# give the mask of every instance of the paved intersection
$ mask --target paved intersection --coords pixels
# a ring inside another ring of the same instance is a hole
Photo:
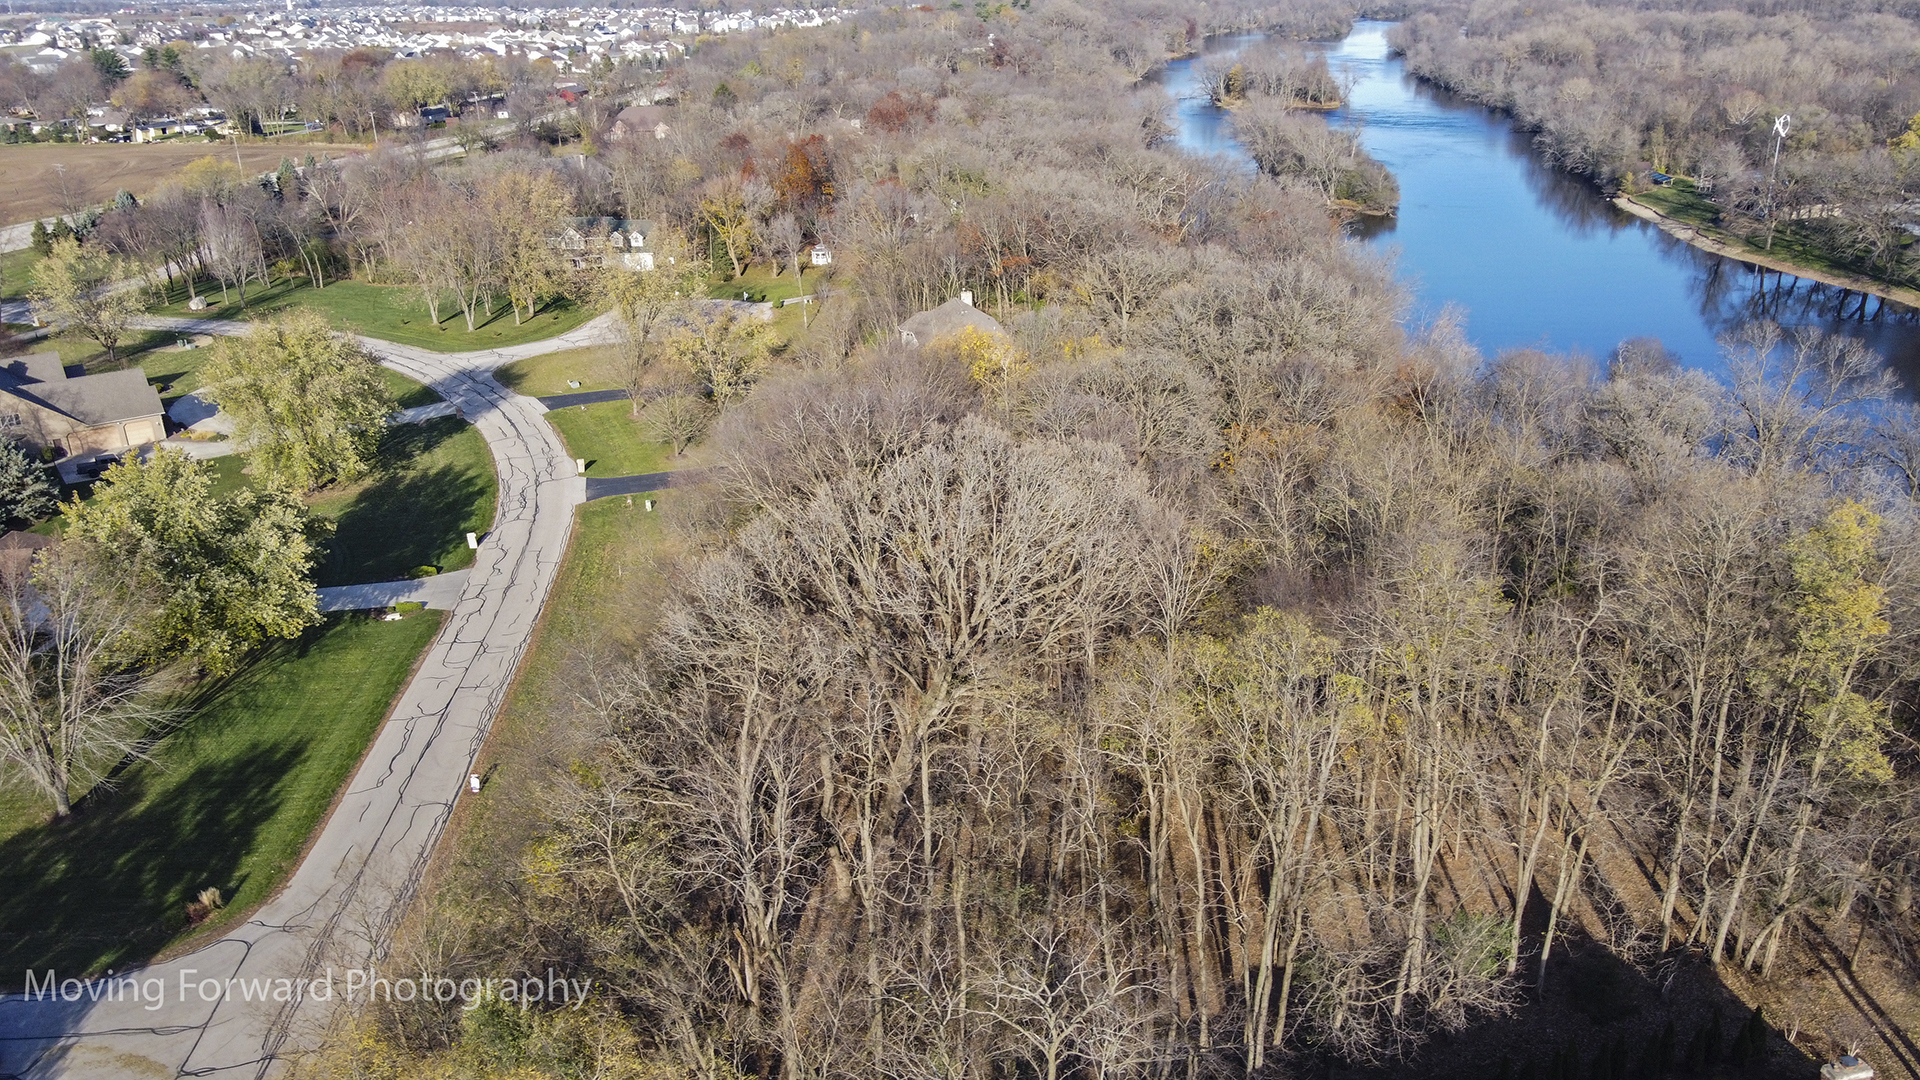
[[[365,338],[363,343],[387,366],[433,387],[477,426],[492,452],[500,484],[497,515],[448,619],[302,863],[275,897],[230,934],[187,955],[91,984],[76,1002],[0,997],[0,1077],[263,1076],[274,1070],[281,1055],[313,1039],[326,1009],[298,1001],[243,1001],[206,991],[209,985],[253,986],[247,980],[305,979],[366,963],[370,942],[383,942],[425,866],[531,637],[569,539],[575,507],[585,499],[586,487],[538,401],[507,391],[491,373],[511,360],[610,340],[613,330],[605,316],[556,339],[482,352],[449,355]],[[166,319],[153,324],[192,332],[241,333],[246,325],[218,320]],[[160,1000],[129,1000],[125,979],[132,977],[136,992],[160,986]]]

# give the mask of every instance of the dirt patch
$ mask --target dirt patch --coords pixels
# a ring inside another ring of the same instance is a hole
[[[52,217],[59,210],[50,180],[57,164],[66,166],[67,172],[83,181],[86,198],[95,203],[105,203],[123,188],[143,197],[190,162],[218,154],[231,162],[235,150],[229,145],[198,141],[149,144],[32,144],[0,147],[0,226]],[[335,157],[351,151],[346,148],[287,143],[240,147],[241,166],[252,173],[273,171],[284,157],[300,161],[309,151],[317,157]]]

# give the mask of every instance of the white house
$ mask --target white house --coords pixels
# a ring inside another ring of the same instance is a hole
[[[809,249],[810,262],[811,266],[826,266],[832,263],[832,255],[830,249],[825,244],[816,244]]]

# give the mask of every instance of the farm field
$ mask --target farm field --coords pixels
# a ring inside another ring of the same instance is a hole
[[[58,210],[58,199],[49,180],[55,165],[65,165],[69,173],[80,180],[86,200],[96,203],[106,202],[122,188],[143,197],[186,164],[211,155],[223,155],[231,161],[234,151],[230,144],[197,140],[149,144],[25,144],[0,146],[0,210],[0,226],[53,216]],[[289,143],[242,145],[239,150],[242,167],[253,173],[275,170],[284,156],[299,161],[309,152],[320,158],[348,153],[348,147]]]

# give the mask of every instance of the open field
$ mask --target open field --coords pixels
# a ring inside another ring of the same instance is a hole
[[[558,431],[571,456],[588,460],[587,477],[624,476],[655,472],[671,467],[672,455],[667,445],[647,440],[631,413],[631,404],[626,399],[550,411],[546,416]]]
[[[107,202],[122,188],[140,197],[148,194],[185,165],[200,158],[218,155],[232,162],[235,153],[232,145],[195,140],[148,144],[25,144],[0,146],[0,213],[0,226],[51,217],[59,212],[59,197],[52,181],[56,165],[63,165],[84,200],[95,204]],[[309,145],[243,144],[239,151],[242,167],[251,173],[272,172],[286,156],[301,161],[308,152],[320,158],[343,156],[345,148]]]
[[[245,308],[241,306],[237,293],[229,290],[227,303],[220,303],[220,285],[202,283],[200,290],[212,306],[196,313],[187,309],[185,287],[175,288],[167,306],[155,309],[156,314],[210,318],[237,319],[293,307],[307,308],[323,314],[337,328],[362,335],[443,352],[469,351],[540,340],[571,330],[589,320],[596,312],[562,299],[551,302],[536,315],[516,325],[511,310],[498,305],[492,318],[477,322],[474,331],[468,331],[459,309],[449,301],[441,306],[442,321],[433,323],[416,289],[399,285],[371,285],[352,280],[332,281],[320,290],[308,287],[302,277],[290,284],[283,281],[263,290],[257,285],[250,287]]]
[[[0,897],[0,986],[13,986],[27,967],[80,975],[148,958],[189,937],[230,925],[266,898],[296,863],[305,843],[377,729],[414,662],[440,626],[440,613],[420,613],[390,624],[359,615],[333,617],[296,640],[267,647],[242,673],[204,692],[185,722],[155,745],[152,762],[134,764],[119,775],[114,790],[93,792],[69,822],[56,825],[16,784],[0,788],[0,858],[9,869]],[[186,923],[185,906],[201,889],[220,888],[228,908],[197,930]]]

